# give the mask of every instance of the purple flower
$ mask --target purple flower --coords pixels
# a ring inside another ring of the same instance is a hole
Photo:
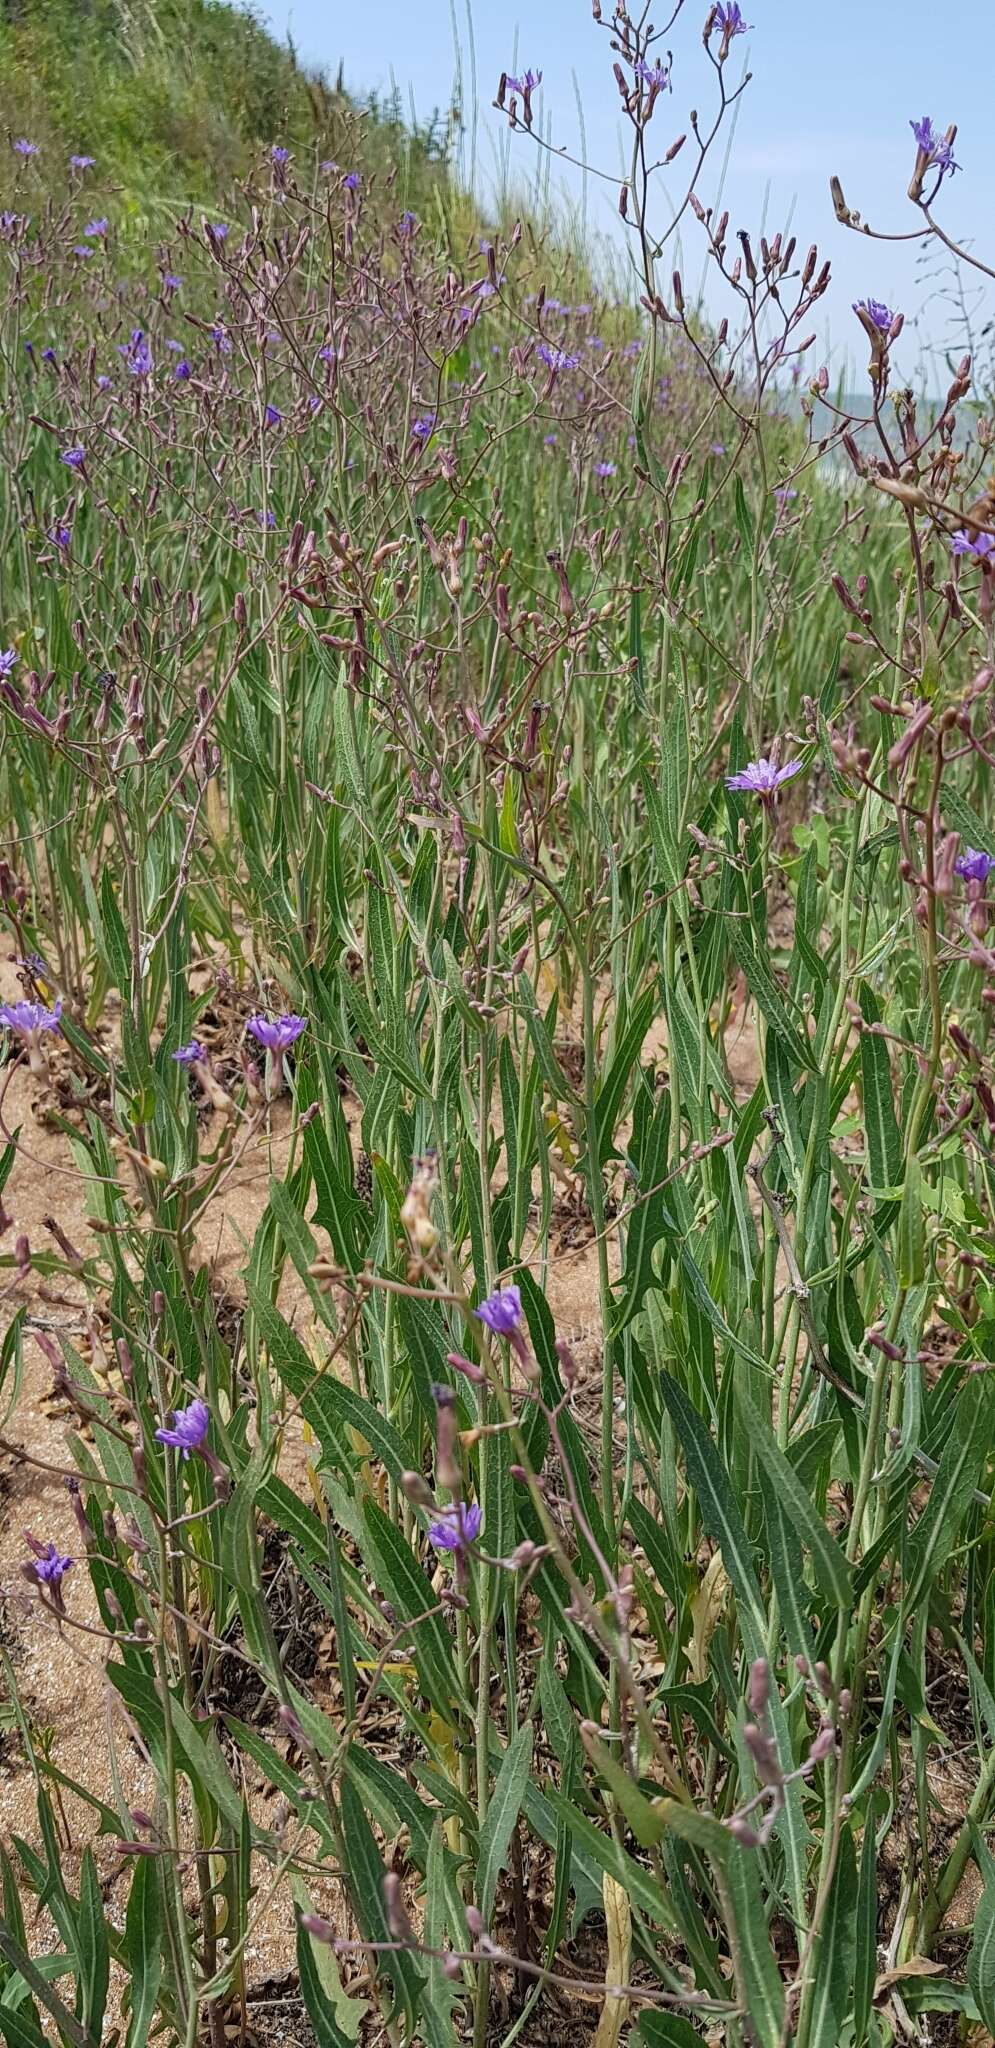
[[[95,381],[97,389],[103,391],[111,388],[112,380],[107,374],[99,374]]]
[[[753,26],[744,20],[739,4],[724,4],[722,0],[714,8],[713,26],[721,30],[725,41],[729,41],[734,37],[748,31]]]
[[[307,1019],[292,1013],[286,1013],[272,1021],[259,1013],[248,1019],[247,1028],[258,1043],[273,1053],[282,1054],[297,1040],[307,1027]]]
[[[55,362],[56,358],[56,352],[53,347],[49,346],[41,350],[41,360],[47,362]]]
[[[282,414],[276,406],[268,403],[265,408],[265,412],[264,416],[266,427],[272,427],[278,425],[282,419]]]
[[[580,360],[579,356],[570,354],[545,341],[540,341],[536,348],[536,355],[551,371],[558,372],[576,369],[579,365]]]
[[[92,248],[84,244],[74,245],[73,253],[76,257],[84,260],[92,257],[96,253]]]
[[[181,276],[170,272],[165,272],[162,277],[162,283],[164,288],[171,291],[177,290],[182,287],[183,280]]]
[[[651,65],[641,58],[636,61],[634,68],[635,77],[654,95],[669,86],[670,80],[669,66],[665,65],[658,59]]]
[[[995,858],[982,851],[968,847],[955,863],[955,872],[970,883],[984,885],[995,866]]]
[[[229,234],[229,226],[223,222],[205,223],[205,231],[210,241],[223,242]]]
[[[478,1503],[459,1503],[441,1510],[439,1519],[431,1524],[428,1532],[429,1540],[435,1549],[457,1553],[462,1556],[479,1535],[482,1519],[482,1512]]]
[[[192,1451],[200,1449],[205,1442],[210,1420],[210,1412],[206,1403],[199,1397],[193,1400],[187,1408],[173,1411],[173,1428],[161,1427],[155,1431],[155,1440],[180,1451],[182,1458],[188,1460]]]
[[[719,457],[724,456],[726,452],[726,444],[717,441],[710,444],[710,451],[714,456]]]
[[[920,121],[910,120],[910,125],[916,141],[918,150],[925,153],[927,161],[926,168],[934,167],[940,171],[940,183],[948,171],[952,174],[961,168],[954,160],[952,154],[952,143],[934,131],[930,117],[924,116]]]
[[[195,1039],[178,1048],[171,1056],[175,1062],[188,1067],[207,1059],[207,1051],[202,1043]]]
[[[494,1335],[509,1337],[515,1332],[522,1317],[522,1308],[520,1290],[516,1285],[510,1285],[504,1289],[498,1288],[482,1301],[474,1313]]]
[[[79,171],[87,170],[95,165],[95,158],[85,154],[72,154],[69,159],[70,167]]]
[[[858,313],[864,312],[873,325],[885,334],[889,332],[895,317],[892,311],[882,302],[871,299],[855,302],[852,309]]]
[[[980,559],[990,558],[995,551],[995,537],[986,533],[979,534],[973,541],[965,529],[960,529],[953,534],[951,541],[951,552],[958,556],[970,555]]]
[[[556,444],[558,439],[556,432],[551,432],[544,436],[544,446],[551,446]]]
[[[15,152],[24,157],[30,157],[39,153],[39,146],[26,138],[22,137],[14,140],[12,146]]]
[[[135,376],[147,376],[153,371],[153,362],[148,342],[142,329],[134,329],[128,343],[119,345],[119,351],[122,355],[129,373]]]
[[[47,530],[46,536],[50,543],[63,550],[67,550],[71,542],[71,531],[69,527],[60,523]]]
[[[0,1004],[0,1025],[16,1034],[29,1046],[37,1042],[40,1033],[57,1030],[62,1010],[61,1000],[57,1001],[51,1010],[46,1010],[43,1005],[26,1000],[20,1000],[11,1004]]]
[[[274,164],[278,166],[284,165],[288,162],[290,154],[289,148],[282,145],[274,145],[271,150],[271,159]]]
[[[749,792],[760,796],[764,802],[769,802],[781,784],[800,772],[803,764],[797,760],[790,761],[780,767],[772,760],[762,756],[756,761],[748,764],[745,769],[726,777],[726,787],[731,790]]]
[[[0,678],[6,678],[10,676],[19,658],[15,649],[12,647],[0,653]]]
[[[414,419],[411,429],[411,437],[423,443],[429,440],[436,426],[436,416],[433,412]]]
[[[508,90],[518,93],[524,97],[528,95],[538,87],[542,80],[543,75],[541,71],[535,72],[528,68],[520,78],[509,75],[506,81]]]
[[[615,464],[609,461],[599,461],[594,466],[594,474],[600,478],[607,478],[616,474],[616,468]]]
[[[109,232],[109,220],[105,217],[99,217],[90,221],[83,229],[83,234],[88,238],[104,238]]]
[[[49,1586],[57,1589],[68,1570],[72,1568],[74,1561],[71,1556],[59,1553],[53,1542],[42,1544],[27,1531],[26,1540],[33,1554],[34,1564],[27,1568],[29,1575]]]
[[[780,506],[792,500],[797,498],[798,494],[797,490],[786,486],[774,487],[773,495]]]
[[[410,210],[406,210],[399,219],[399,231],[404,235],[410,235],[417,224],[418,218],[416,214]]]
[[[335,360],[338,353],[336,349],[328,343],[318,350],[318,359],[327,362]]]
[[[185,358],[179,361],[174,370],[174,380],[183,381],[189,380],[192,374],[191,366]]]
[[[277,523],[275,514],[270,508],[264,513],[261,509],[257,509],[254,514],[257,523],[263,530],[275,530]]]
[[[352,171],[344,175],[341,182],[344,189],[351,191],[357,191],[362,183],[361,176],[357,171]]]
[[[82,470],[85,464],[86,458],[85,449],[78,445],[69,448],[61,452],[60,459],[65,465],[75,470]]]

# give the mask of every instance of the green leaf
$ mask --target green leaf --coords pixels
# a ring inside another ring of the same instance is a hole
[[[335,2005],[322,1984],[318,1963],[318,1946],[298,1917],[296,1942],[298,1973],[301,1996],[314,2030],[318,2048],[352,2048],[357,2036],[348,2034],[340,2026]],[[361,2001],[354,2001],[359,2007],[359,2018],[364,2008]]]
[[[490,1924],[499,1874],[505,1859],[521,1807],[530,1771],[534,1738],[533,1724],[526,1720],[508,1745],[487,1808],[486,1817],[480,1829],[476,1878],[477,1903],[486,1927]]]
[[[91,1849],[87,1845],[82,1858],[80,1883],[79,1928],[82,1975],[83,2024],[96,2040],[101,2036],[109,1983],[110,1952],[99,1882]]]
[[[990,1374],[971,1374],[958,1395],[952,1427],[942,1451],[927,1503],[910,1539],[910,1573],[904,1601],[905,1613],[913,1613],[945,1563],[956,1541],[980,1475],[993,1427],[993,1384]]]
[[[817,1579],[827,1597],[840,1607],[848,1608],[851,1600],[851,1574],[839,1546],[817,1513],[809,1496],[747,1391],[745,1384],[740,1384],[736,1394],[736,1407],[765,1476],[803,1545],[810,1553]]]
[[[678,1382],[667,1371],[660,1371],[660,1389],[684,1449],[689,1484],[699,1506],[706,1532],[722,1552],[724,1565],[737,1596],[747,1653],[751,1660],[763,1654],[766,1626],[753,1564],[752,1551],[729,1478],[703,1422]]]
[[[126,2048],[144,2048],[155,2011],[163,1961],[163,1919],[158,1860],[153,1857],[138,1857],[127,1904],[125,1924],[125,1939],[130,1981],[130,2012]]]
[[[813,2048],[838,2048],[850,2007],[853,1987],[856,1932],[857,1871],[852,1836],[848,1827],[844,1826],[841,1833],[824,1926],[815,1961],[815,1982],[809,2038]]]
[[[878,1899],[876,1835],[873,1814],[869,1810],[865,1822],[861,1853],[855,1920],[855,1949],[852,2012],[854,2032],[854,2048],[863,2048],[867,2038],[877,1971],[877,1923]]]
[[[967,1964],[967,1979],[982,2018],[991,2035],[995,2038],[995,1873],[988,1878],[974,1914],[974,1927],[972,1944]]]
[[[924,1207],[921,1170],[917,1156],[912,1155],[907,1163],[898,1220],[898,1276],[900,1285],[906,1289],[918,1285],[925,1277],[925,1262]]]
[[[875,1191],[897,1186],[901,1181],[903,1150],[901,1135],[895,1115],[892,1072],[887,1043],[882,1037],[866,1030],[860,1035],[860,1055],[862,1090],[870,1182]],[[858,991],[861,1011],[866,1023],[871,1024],[880,1022],[880,1008],[868,982],[861,981]]]

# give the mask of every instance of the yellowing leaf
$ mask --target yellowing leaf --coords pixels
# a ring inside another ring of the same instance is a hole
[[[716,1552],[712,1558],[691,1605],[693,1632],[688,1651],[689,1677],[693,1683],[702,1683],[708,1676],[708,1648],[722,1613],[730,1583],[720,1553]]]
[[[603,1878],[603,1898],[607,1936],[607,1957],[605,1973],[606,1995],[594,2041],[594,2048],[617,2048],[627,2013],[628,1999],[617,1995],[617,1988],[628,1984],[631,1952],[631,1910],[628,1895],[622,1886],[606,1873]]]

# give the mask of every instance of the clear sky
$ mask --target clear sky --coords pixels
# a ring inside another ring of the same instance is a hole
[[[905,310],[911,328],[901,344],[900,367],[915,375],[919,339],[934,349],[964,344],[951,312],[952,275],[924,269],[918,244],[875,244],[836,225],[827,189],[830,172],[840,175],[848,202],[876,227],[895,232],[913,228],[916,217],[905,195],[915,151],[908,120],[929,113],[938,132],[956,120],[959,175],[946,182],[936,211],[946,228],[995,266],[995,153],[992,149],[992,0],[829,0],[750,0],[741,10],[754,27],[733,45],[730,67],[740,76],[744,57],[753,76],[741,103],[723,201],[731,210],[731,227],[771,233],[788,221],[804,247],[814,239],[833,264],[834,281],[823,307],[815,356],[835,366],[867,360],[861,336],[849,308],[853,298],[871,296]],[[492,0],[476,0],[471,30],[464,0],[368,0],[332,7],[327,0],[262,0],[263,13],[278,36],[290,31],[300,55],[334,74],[341,60],[347,88],[358,94],[397,88],[422,119],[448,106],[459,65],[465,114],[464,167],[484,195],[501,179],[503,161],[522,184],[535,175],[536,151],[523,135],[513,136],[491,106],[501,69],[542,68],[541,111],[554,143],[613,173],[621,167],[622,130],[608,33],[593,24],[589,0],[533,0],[520,16]],[[659,144],[677,137],[695,105],[704,124],[715,86],[700,43],[709,0],[686,0],[666,40],[673,51],[673,97],[658,100],[652,126]],[[588,229],[617,239],[613,192],[590,178],[585,199]],[[685,273],[695,289],[702,275],[701,243],[691,227],[681,252]],[[992,310],[967,271],[964,288],[978,334]],[[584,203],[578,174],[556,169],[569,204]],[[670,174],[676,196],[687,151]],[[587,150],[582,147],[578,99],[582,107]],[[667,19],[666,0],[654,13]]]

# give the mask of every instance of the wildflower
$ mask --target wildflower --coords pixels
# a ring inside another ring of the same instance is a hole
[[[103,391],[111,387],[112,380],[107,374],[99,374],[95,381],[97,389]]]
[[[56,359],[56,352],[53,347],[49,346],[41,350],[41,360],[47,362],[53,363]]]
[[[84,154],[72,154],[69,159],[70,167],[75,170],[82,171],[93,167],[96,161],[94,157]]]
[[[226,239],[229,233],[229,226],[223,222],[205,223],[205,231],[209,240],[220,243]]]
[[[54,545],[63,550],[67,550],[71,542],[71,531],[69,526],[58,524],[47,530],[46,538]]]
[[[11,1004],[0,1005],[0,1025],[20,1038],[27,1049],[30,1069],[35,1075],[45,1075],[47,1064],[41,1041],[44,1034],[58,1029],[62,1010],[61,1000],[57,1000],[53,1008],[49,1011],[41,1004],[25,1000],[20,1000]]]
[[[176,274],[169,272],[165,272],[162,277],[163,288],[172,292],[181,288],[183,281],[182,277]]]
[[[594,466],[594,474],[600,478],[607,478],[613,476],[616,472],[616,466],[613,462],[607,461],[599,461]]]
[[[797,490],[786,486],[774,487],[773,496],[780,506],[788,502],[797,498],[798,494]]]
[[[318,350],[318,357],[320,361],[328,362],[336,360],[338,352],[334,347],[326,344]]]
[[[344,175],[341,181],[343,188],[349,191],[354,191],[358,190],[361,184],[361,175],[356,171],[352,171]]]
[[[853,309],[859,315],[863,313],[874,327],[886,334],[890,331],[895,315],[883,302],[870,299],[854,302]]]
[[[792,760],[780,767],[773,759],[761,756],[757,761],[749,763],[745,769],[725,778],[727,789],[748,792],[760,796],[763,802],[770,803],[780,785],[800,772],[803,764],[798,760]]]
[[[259,1013],[249,1018],[247,1028],[257,1042],[271,1052],[282,1055],[299,1037],[307,1027],[306,1019],[293,1013],[285,1013],[273,1021]]]
[[[109,220],[105,217],[100,217],[92,220],[84,227],[83,232],[84,236],[91,239],[107,237],[109,229]]]
[[[720,457],[726,455],[726,444],[717,441],[710,444],[710,451],[713,456]]]
[[[271,159],[275,166],[283,166],[288,162],[290,154],[289,148],[282,145],[274,145],[271,150]]]
[[[536,348],[536,356],[554,373],[579,368],[580,356],[570,354],[545,341],[540,341]]]
[[[411,234],[418,223],[418,217],[412,210],[406,210],[399,219],[399,231],[406,236]]]
[[[50,1586],[58,1586],[68,1570],[72,1568],[74,1560],[70,1556],[59,1553],[54,1543],[40,1544],[29,1535],[27,1539],[34,1553],[34,1571],[38,1579]]]
[[[178,1048],[171,1056],[174,1061],[184,1066],[192,1066],[207,1059],[207,1050],[200,1041],[194,1040]]]
[[[174,380],[181,381],[186,381],[190,379],[192,372],[190,363],[184,358],[179,361],[174,370]]]
[[[429,1540],[435,1549],[457,1553],[461,1559],[479,1534],[482,1521],[482,1512],[479,1504],[458,1502],[453,1507],[442,1509],[439,1519],[429,1525]]]
[[[215,324],[208,330],[220,353],[231,353],[232,343],[221,324]]]
[[[73,253],[76,257],[84,260],[92,257],[95,252],[92,248],[84,244],[74,245]]]
[[[188,1461],[192,1451],[201,1449],[205,1442],[210,1420],[210,1412],[206,1403],[199,1397],[194,1399],[186,1409],[173,1410],[173,1428],[161,1427],[154,1432],[156,1441],[177,1449],[184,1461]]]
[[[968,847],[955,863],[955,872],[970,884],[985,884],[995,867],[995,859],[985,852]]]
[[[322,172],[326,174],[330,174],[336,172],[339,168],[338,164],[335,160],[325,159],[320,162],[319,167]]]
[[[658,59],[651,65],[641,58],[635,62],[634,72],[637,79],[646,86],[651,96],[655,97],[657,93],[670,87],[670,68]]]
[[[277,523],[275,514],[271,509],[267,509],[264,513],[261,509],[257,509],[254,514],[257,524],[264,530],[274,530]]]
[[[279,424],[282,419],[282,415],[278,408],[268,402],[265,408],[265,412],[264,417],[266,426],[271,427]]]
[[[744,21],[739,4],[723,4],[723,0],[719,0],[719,4],[714,7],[712,18],[712,26],[722,32],[723,42],[725,49],[734,37],[746,33],[753,25]]]
[[[119,345],[119,352],[123,358],[129,373],[135,376],[145,376],[151,374],[153,367],[153,361],[147,340],[142,329],[134,329],[128,343]]]
[[[411,437],[423,443],[428,441],[434,431],[436,423],[436,416],[433,412],[414,419],[411,429]]]
[[[14,152],[26,158],[39,154],[39,146],[26,138],[22,137],[14,140],[12,145]]]
[[[935,168],[940,172],[940,183],[948,171],[952,174],[961,168],[953,159],[952,142],[934,131],[930,117],[924,116],[920,121],[910,120],[910,125],[919,150],[926,158],[924,169]]]
[[[67,466],[76,470],[83,470],[86,459],[85,449],[81,446],[77,445],[62,451],[59,459]],[[102,381],[98,379],[98,385]]]
[[[534,72],[528,68],[520,78],[509,75],[506,82],[508,91],[519,93],[523,98],[529,95],[541,84],[543,75],[542,71]]]
[[[9,677],[19,658],[14,647],[0,653],[0,677]]]
[[[964,528],[955,532],[951,540],[951,552],[957,556],[970,555],[983,560],[992,556],[995,551],[995,537],[987,533],[981,533],[973,540]]]
[[[510,1338],[517,1329],[522,1317],[522,1308],[520,1290],[517,1285],[510,1285],[504,1289],[498,1288],[485,1298],[473,1313],[495,1335]]]
[[[544,436],[544,445],[548,447],[557,444],[558,437],[556,432],[551,432]]]

